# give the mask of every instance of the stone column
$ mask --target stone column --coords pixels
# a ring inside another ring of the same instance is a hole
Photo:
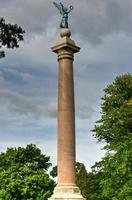
[[[75,119],[74,96],[74,86],[73,71],[73,67],[74,53],[79,52],[80,48],[76,46],[74,41],[70,38],[71,34],[70,30],[65,28],[61,30],[60,38],[57,43],[52,49],[53,52],[57,53],[58,57],[59,67],[59,71],[58,94],[58,149],[57,153],[58,161],[57,160],[58,171],[57,176],[58,174],[58,180],[57,185],[54,191],[54,193],[50,199],[62,199],[72,199],[70,200],[79,199],[83,199],[83,198],[78,187],[76,186],[75,181]]]
[[[75,121],[74,100],[74,93],[73,72],[73,57],[72,55],[67,58],[66,55],[67,57],[66,51],[65,54],[61,55],[61,60],[59,57],[59,72],[58,99],[58,163],[58,186],[65,185],[75,185]]]

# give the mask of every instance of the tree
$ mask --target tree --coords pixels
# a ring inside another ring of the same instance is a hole
[[[89,189],[91,178],[86,169],[85,165],[82,163],[77,162],[76,165],[76,183],[79,188],[81,191],[84,198],[89,199]]]
[[[105,141],[106,143],[105,147],[106,151],[106,155],[105,156],[100,163],[99,170],[102,174],[99,183],[99,187],[101,196],[100,197],[101,200],[130,200],[131,196],[132,188],[131,190],[132,180],[132,148],[132,106],[131,102],[132,98],[132,75],[129,74],[117,77],[111,85],[107,86],[105,90],[105,94],[101,101],[103,101],[101,106],[102,110],[102,115],[100,120],[96,124],[94,130],[94,134],[99,141]],[[93,168],[93,172],[97,174],[96,165]]]
[[[23,40],[23,35],[25,31],[19,26],[16,24],[13,25],[8,23],[5,23],[5,20],[2,18],[0,18],[0,47],[1,49],[3,45],[4,46],[7,48],[18,48],[19,46],[18,42]],[[0,58],[5,57],[5,53],[4,51],[0,51]]]
[[[89,175],[89,179],[90,179],[88,187],[87,186],[88,194],[89,194],[87,200],[106,200],[101,198],[102,196],[101,194],[102,188],[100,184],[101,180],[104,179],[102,168],[102,162],[97,162],[99,163],[95,163],[95,164],[91,169],[93,170],[87,175]]]
[[[50,178],[47,172],[48,168],[52,165],[49,161],[49,157],[46,156],[41,153],[40,149],[39,149],[34,145],[31,144],[26,146],[26,148],[19,147],[17,148],[8,148],[6,152],[0,154],[0,199],[7,200],[11,199],[12,200],[33,200],[31,199],[38,200],[47,200],[51,195],[55,185],[54,181]]]

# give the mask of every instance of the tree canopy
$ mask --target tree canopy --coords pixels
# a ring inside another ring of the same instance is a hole
[[[130,200],[132,191],[131,187],[132,183],[132,164],[131,166],[132,160],[132,106],[131,102],[132,96],[132,75],[128,74],[127,75],[123,75],[116,78],[113,83],[107,86],[105,90],[105,94],[102,100],[102,106],[101,104],[102,111],[102,115],[100,120],[96,123],[94,131],[96,138],[100,141],[105,141],[106,144],[104,148],[106,149],[106,154],[100,163],[97,170],[97,163],[93,168],[93,173],[96,175],[101,172],[101,179],[99,183],[101,195],[101,200]]]
[[[89,199],[89,191],[91,194],[91,191],[89,187],[90,187],[91,179],[91,178],[89,174],[86,169],[85,165],[82,163],[77,162],[76,165],[76,183],[79,188],[81,191],[84,198]]]
[[[23,35],[25,31],[19,26],[17,24],[11,25],[13,24],[7,23],[6,24],[5,19],[1,18],[0,19],[0,50],[2,47],[11,48],[18,48],[19,46],[19,41],[22,41],[23,39]],[[1,50],[0,53],[0,58],[5,57],[5,52]]]
[[[51,195],[55,185],[54,181],[50,178],[47,172],[48,168],[52,165],[49,161],[49,157],[46,156],[41,153],[40,149],[39,149],[34,145],[31,144],[26,146],[26,148],[19,147],[17,148],[8,148],[6,152],[0,154],[0,199],[7,200],[11,199],[12,200],[33,200],[31,199],[38,200],[47,200]]]

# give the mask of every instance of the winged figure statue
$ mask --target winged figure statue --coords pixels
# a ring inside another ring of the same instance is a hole
[[[55,2],[53,2],[53,3],[58,10],[59,10],[61,15],[62,15],[62,19],[60,24],[60,28],[68,28],[68,15],[71,11],[72,9],[73,11],[73,6],[71,5],[68,10],[67,6],[66,8],[62,3],[59,4]]]

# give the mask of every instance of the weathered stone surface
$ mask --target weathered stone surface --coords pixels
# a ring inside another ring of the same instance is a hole
[[[76,186],[59,186],[61,187],[56,187],[54,191],[54,193],[50,199],[51,200],[85,200],[82,196],[78,187]]]
[[[70,30],[65,28],[64,30],[63,28],[60,34],[61,36],[54,47],[52,47],[52,51],[58,54],[58,60],[61,59],[66,58],[73,59],[74,55],[73,57],[73,54],[79,52],[80,48],[81,47],[76,46],[74,41],[70,38],[71,33]]]

